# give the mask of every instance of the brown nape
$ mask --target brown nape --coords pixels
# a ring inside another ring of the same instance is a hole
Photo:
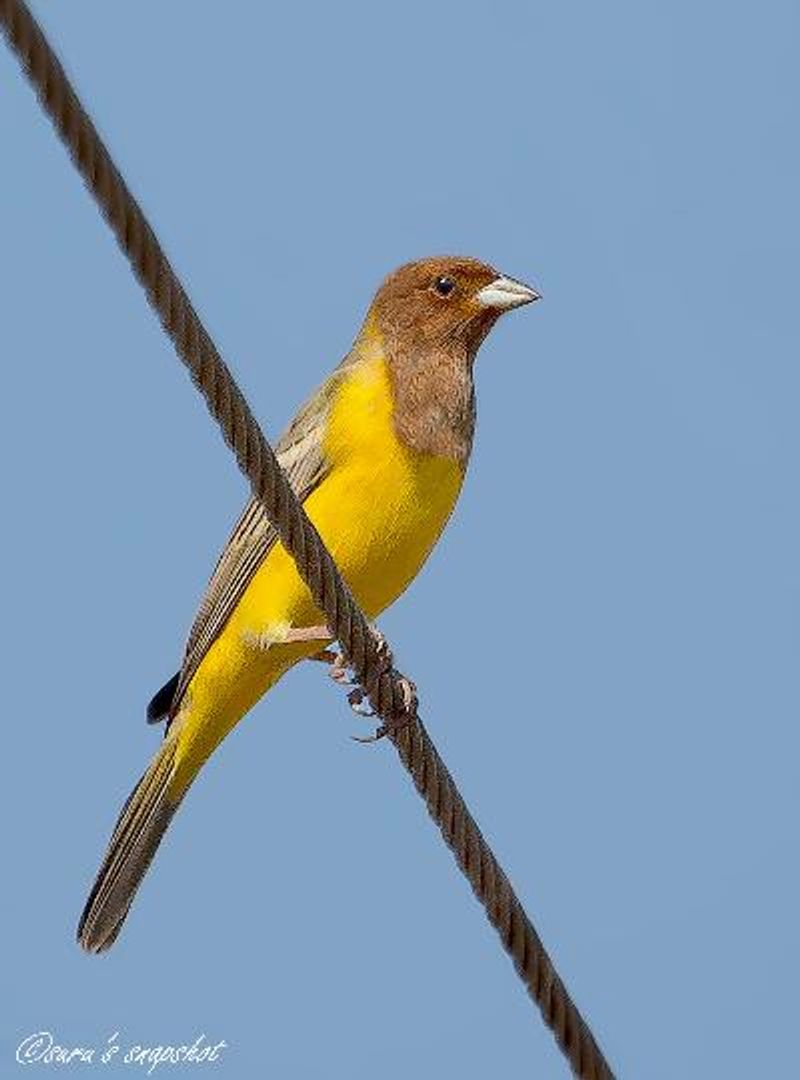
[[[399,438],[412,450],[458,460],[465,466],[470,454],[475,424],[475,401],[472,369],[476,352],[500,313],[477,303],[476,294],[499,276],[493,268],[474,259],[453,257],[429,258],[401,267],[387,278],[377,294],[372,309],[386,350],[395,401],[395,426]]]

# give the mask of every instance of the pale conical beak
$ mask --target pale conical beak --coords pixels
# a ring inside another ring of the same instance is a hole
[[[508,277],[500,276],[479,291],[476,296],[478,303],[483,306],[503,311],[518,307],[540,299],[540,294],[532,288],[520,282]]]

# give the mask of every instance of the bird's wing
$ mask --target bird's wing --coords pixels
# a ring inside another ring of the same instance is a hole
[[[221,554],[208,585],[188,637],[182,668],[174,682],[174,695],[168,692],[169,683],[154,698],[147,716],[156,721],[167,709],[158,707],[160,695],[168,693],[170,717],[175,714],[187,687],[209,649],[220,633],[258,569],[278,538],[259,501],[253,497],[247,504]],[[339,367],[302,408],[276,446],[276,454],[299,500],[303,502],[326,476],[329,468],[323,449],[324,433],[331,402],[347,362]]]

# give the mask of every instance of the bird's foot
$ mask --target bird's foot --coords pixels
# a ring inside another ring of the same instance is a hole
[[[351,708],[361,719],[375,716],[376,712],[369,702],[370,694],[366,687],[356,682],[343,653],[327,648],[311,656],[312,660],[324,662],[330,665],[329,676],[340,686],[351,686],[346,697]],[[400,730],[407,725],[416,708],[416,689],[410,680],[401,676],[402,710],[396,720],[381,725],[374,734],[367,736],[351,736],[356,742],[372,743]],[[371,631],[374,637],[380,665],[374,679],[393,671],[393,656],[385,637],[377,628],[372,627]],[[292,633],[302,634],[292,640],[329,640],[331,635],[327,627],[316,627]]]
[[[398,682],[402,698],[401,706],[396,715],[384,723],[370,736],[352,736],[355,742],[372,743],[380,740],[387,736],[396,734],[408,725],[416,714],[417,702],[416,688],[411,680],[395,671],[393,654],[383,634],[375,626],[371,628],[378,654],[380,667],[375,677],[376,682],[382,675],[393,673]],[[365,710],[363,702],[369,698],[367,690],[359,684],[347,695],[351,706],[359,715],[369,717],[377,715],[375,711],[369,704]]]
[[[417,698],[416,688],[413,682],[403,675],[398,676],[403,699],[402,711],[395,717],[379,726],[373,734],[368,736],[350,736],[353,740],[362,743],[374,743],[388,736],[397,734],[409,725],[416,714]],[[359,685],[348,696],[351,706],[359,715],[368,717],[377,715],[370,706],[364,711],[362,703],[367,693]],[[360,695],[355,703],[353,699],[356,694]]]
[[[352,685],[353,680],[342,652],[329,648],[325,648],[309,656],[310,660],[326,663],[331,667],[328,674],[333,681],[342,686]],[[291,640],[315,641],[313,640],[330,640],[332,636],[327,627],[314,627],[292,632],[300,636],[293,636]]]

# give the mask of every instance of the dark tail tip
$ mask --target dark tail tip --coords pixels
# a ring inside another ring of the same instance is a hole
[[[147,722],[151,724],[158,723],[169,715],[179,682],[180,672],[176,672],[156,693],[147,706]]]

